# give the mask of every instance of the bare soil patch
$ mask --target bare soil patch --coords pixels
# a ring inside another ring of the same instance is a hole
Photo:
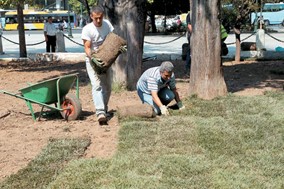
[[[47,117],[43,117],[40,121],[34,122],[24,100],[13,97],[9,95],[0,94],[0,181],[24,167],[35,157],[48,142],[52,138],[87,137],[91,138],[91,144],[85,154],[85,158],[109,158],[115,153],[118,141],[118,132],[120,127],[118,119],[116,115],[109,121],[108,129],[99,126],[95,116],[94,107],[91,96],[91,89],[85,68],[85,63],[79,62],[67,62],[63,63],[57,62],[50,63],[26,62],[0,62],[0,77],[1,81],[0,90],[4,90],[17,93],[19,89],[27,86],[27,83],[34,83],[63,75],[78,72],[80,81],[80,99],[83,111],[79,120],[67,122],[61,118],[60,114],[56,113]],[[283,62],[278,61],[268,62],[242,62],[237,64],[232,62],[228,62],[224,63],[224,75],[228,87],[228,91],[240,95],[262,95],[264,91],[271,90],[283,90],[284,80],[284,66]],[[115,111],[119,108],[133,104],[140,104],[140,101],[135,91],[124,91],[120,93],[113,93],[110,100],[110,109]],[[175,65],[176,69],[175,73],[178,80],[177,86],[183,99],[187,96],[189,79],[183,79],[184,73],[184,61],[172,61]],[[155,66],[160,65],[161,61],[146,61],[143,66],[143,70]],[[40,112],[40,106],[34,105],[35,112]]]

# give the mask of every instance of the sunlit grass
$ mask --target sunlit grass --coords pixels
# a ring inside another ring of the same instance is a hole
[[[33,189],[46,188],[50,182],[56,178],[71,159],[77,159],[82,156],[85,150],[90,144],[90,139],[51,139],[48,145],[43,150],[41,154],[37,156],[37,158],[30,162],[27,167],[21,170],[16,174],[9,177],[0,184],[0,188],[6,189]]]
[[[117,152],[111,159],[81,159],[72,161],[50,180],[46,188],[81,188],[85,189],[94,188],[179,188],[256,188],[284,188],[284,95],[282,91],[277,93],[268,93],[264,96],[246,97],[240,97],[232,95],[209,101],[201,100],[193,97],[183,101],[187,109],[183,111],[171,111],[172,116],[153,119],[128,118],[121,121],[121,128],[119,134],[119,144]]]
[[[122,83],[117,82],[113,82],[112,85],[112,92],[117,93],[118,93],[122,92],[126,90],[126,86]]]

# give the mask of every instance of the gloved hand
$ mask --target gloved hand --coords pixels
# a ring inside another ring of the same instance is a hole
[[[127,46],[125,45],[120,47],[120,52],[123,53],[127,52]]]
[[[94,69],[96,73],[100,75],[101,74],[102,74],[106,73],[107,69],[108,68],[103,67],[104,65],[104,63],[99,59],[97,59],[93,57],[91,59],[93,69]]]
[[[164,105],[163,104],[160,108],[161,112],[161,114],[166,116],[170,115],[168,110],[166,106]]]
[[[186,109],[185,108],[185,107],[180,100],[177,104],[177,105],[179,109],[180,110]]]
[[[91,60],[95,65],[101,68],[105,65],[104,64],[103,61],[94,57],[92,57]]]

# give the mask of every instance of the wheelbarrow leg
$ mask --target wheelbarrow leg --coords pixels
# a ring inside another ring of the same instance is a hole
[[[44,107],[45,106],[42,106],[40,114],[38,118],[38,121],[40,121],[40,117],[41,118]]]
[[[31,112],[33,120],[36,121],[36,118],[33,110],[32,105],[30,101],[26,100],[26,103]]]

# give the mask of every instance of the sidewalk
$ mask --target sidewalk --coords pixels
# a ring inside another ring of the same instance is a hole
[[[60,60],[58,59],[72,60],[80,58],[80,59],[84,60],[84,49],[82,45],[81,34],[79,33],[72,34],[73,38],[70,38],[71,40],[65,37],[65,48],[67,52],[57,53],[45,53],[45,44],[43,34],[39,33],[40,34],[26,34],[26,39],[28,58],[33,59]],[[181,37],[177,35],[155,35],[151,36],[147,35],[144,40],[144,49],[143,58],[154,58],[161,60],[180,60],[182,51],[182,44],[187,42],[186,36]],[[13,43],[4,39],[4,37],[18,44],[19,39],[18,34],[7,35],[3,33],[2,43],[3,49],[4,54],[0,55],[0,60],[19,60],[19,45]],[[265,46],[267,50],[263,52],[264,58],[273,59],[284,59],[284,52],[276,52],[275,49],[278,46],[284,46],[282,42],[276,41],[265,35]],[[229,55],[222,57],[228,59],[234,59],[235,51],[235,46],[234,42],[236,37],[231,33],[225,41],[228,45]],[[241,58],[249,58],[254,57],[258,55],[256,51],[241,51]],[[276,33],[276,38],[283,38],[284,34]],[[255,35],[245,41],[250,41],[255,42]],[[244,39],[252,34],[243,34],[240,36]],[[67,33],[64,34],[68,37]],[[37,44],[39,45],[31,45],[33,44]],[[44,42],[39,44],[39,42]]]
[[[143,58],[151,57],[155,57],[159,59],[181,59],[181,45],[187,41],[185,35],[177,40],[170,43],[167,43],[168,42],[175,39],[180,36],[158,35],[153,36],[145,36],[144,51]],[[83,46],[78,44],[82,44],[81,36],[80,32],[76,34],[72,34],[73,38],[70,38],[71,40],[65,37],[65,47],[66,53],[55,53],[59,56],[64,57],[70,56],[73,57],[74,54],[78,55],[83,53],[84,55],[84,50]],[[37,54],[45,54],[45,42],[35,46],[31,46],[28,44],[35,44],[40,42],[44,40],[43,34],[34,34],[32,35],[26,35],[26,40],[28,57],[33,57]],[[19,46],[10,42],[3,38],[2,37],[3,48],[3,52],[6,54],[0,55],[0,59],[15,59],[19,58]],[[18,42],[18,35],[14,34],[15,35],[7,35],[3,34],[3,37],[15,42]],[[147,44],[147,42],[156,43],[156,44]],[[67,33],[64,34],[68,37]],[[160,43],[165,43],[167,44],[159,44]]]

